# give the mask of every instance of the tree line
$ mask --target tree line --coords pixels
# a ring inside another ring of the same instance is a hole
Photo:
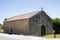
[[[60,34],[60,18],[54,18],[52,19],[53,25],[53,30],[55,31],[54,34]]]

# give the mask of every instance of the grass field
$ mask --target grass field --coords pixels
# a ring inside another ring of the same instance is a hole
[[[49,34],[51,35],[42,36],[45,38],[54,38],[54,34]],[[56,36],[56,38],[60,38],[60,34],[55,34]]]

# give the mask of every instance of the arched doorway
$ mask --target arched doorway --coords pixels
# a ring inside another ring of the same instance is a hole
[[[10,31],[10,34],[12,34],[12,28]]]
[[[41,27],[41,36],[44,36],[46,31],[45,30],[45,26],[43,24]]]

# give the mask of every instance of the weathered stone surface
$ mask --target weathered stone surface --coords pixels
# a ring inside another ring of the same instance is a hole
[[[4,24],[4,29],[5,33],[9,33],[10,34],[11,33],[11,29],[12,29],[12,33],[15,34],[23,34],[21,33],[26,34],[29,32],[29,20],[26,19],[24,20],[13,21],[9,21]]]
[[[45,35],[50,34],[51,33],[53,28],[52,27],[52,21],[50,17],[43,11],[40,12],[32,17],[30,19],[30,25],[29,23],[30,27],[29,26],[30,30],[30,33],[31,35],[42,36],[41,33],[42,35],[41,30],[42,32],[41,27],[44,26],[45,28]],[[43,28],[43,30],[44,30],[44,29]],[[44,32],[43,33],[44,35]]]
[[[22,18],[18,20],[12,20],[13,18],[11,19],[11,21],[8,19],[7,20],[9,20],[9,21],[4,21],[4,27],[3,27],[5,33],[9,33],[9,34],[24,34],[24,35],[43,36],[52,33],[53,27],[52,27],[52,21],[51,18],[44,11],[39,11],[39,12],[34,13],[34,16],[33,13],[32,14],[33,16],[31,16],[31,13],[30,16],[28,16],[25,14],[25,16],[24,17],[22,16]],[[23,19],[23,18],[28,18],[28,19]],[[25,17],[25,16],[27,16]],[[17,17],[16,18],[17,19]],[[21,16],[20,17],[21,17]],[[31,16],[31,17],[30,16]],[[29,18],[28,17],[29,17]],[[15,18],[14,18],[15,19]]]

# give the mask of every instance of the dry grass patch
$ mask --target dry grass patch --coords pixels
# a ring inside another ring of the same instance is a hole
[[[54,38],[54,34],[49,34],[51,35],[42,36],[45,38]],[[60,34],[55,34],[56,36],[56,38],[60,38]]]

